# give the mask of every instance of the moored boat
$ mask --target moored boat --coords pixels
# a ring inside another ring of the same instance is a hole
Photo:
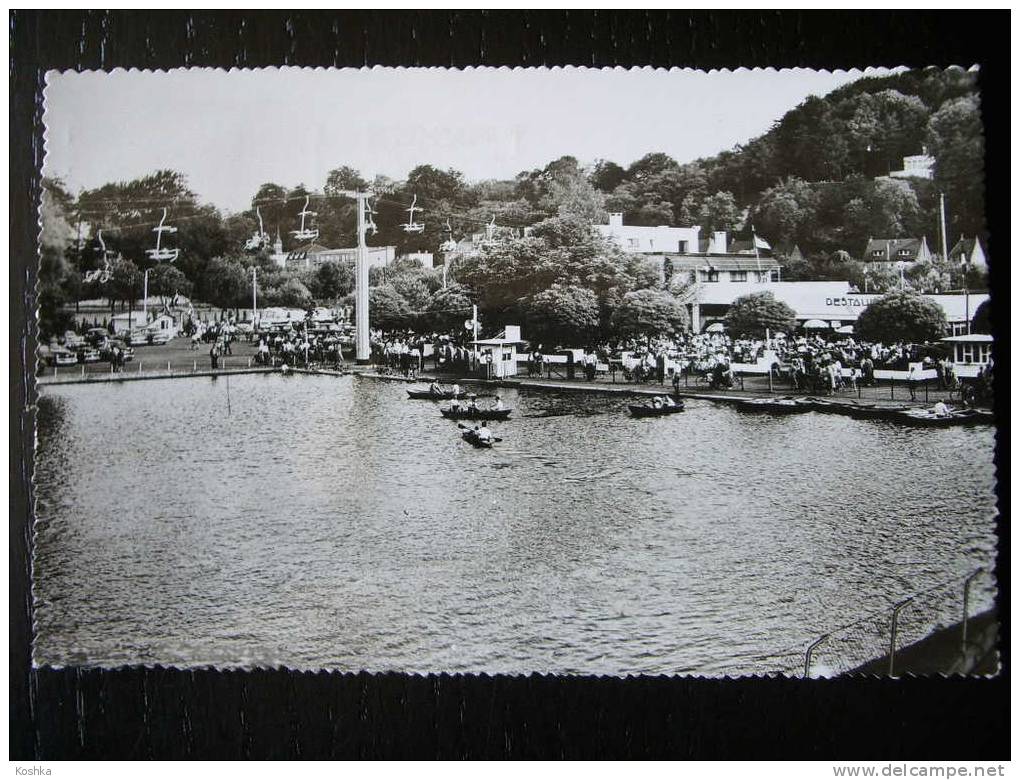
[[[447,419],[456,420],[507,420],[512,411],[511,409],[476,409],[472,410],[464,408],[458,409],[445,408],[440,410],[443,417]]]
[[[739,410],[747,412],[759,412],[773,414],[797,414],[812,411],[812,405],[802,403],[792,398],[756,398],[738,400],[736,404]]]
[[[628,405],[630,413],[635,417],[648,417],[663,416],[677,413],[685,411],[683,402],[678,402],[673,406],[666,406],[658,407],[643,405]]]
[[[945,414],[940,414],[928,409],[912,409],[907,411],[898,412],[892,419],[899,422],[921,427],[949,427],[959,425],[974,424],[983,421],[982,416],[972,410],[955,410]]]

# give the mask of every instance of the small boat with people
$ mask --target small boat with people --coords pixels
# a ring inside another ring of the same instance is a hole
[[[812,405],[808,403],[803,403],[800,399],[788,398],[761,398],[741,399],[735,403],[739,411],[758,413],[767,413],[777,415],[799,414],[813,411]]]
[[[937,408],[941,405],[937,404],[935,409],[915,409],[899,412],[891,418],[895,421],[918,427],[950,427],[960,425],[974,424],[985,421],[982,415],[970,409],[961,409],[949,410],[943,403],[941,409]]]
[[[439,383],[433,382],[427,390],[408,390],[407,392],[410,399],[423,400],[453,400],[468,397],[468,392],[460,388],[459,384],[454,384],[448,388],[441,385]]]
[[[684,411],[684,401],[676,401],[667,396],[657,397],[647,404],[637,405],[627,405],[632,416],[641,418],[646,417],[654,417],[670,415]]]
[[[456,399],[451,406],[440,410],[444,418],[455,420],[507,420],[512,412],[510,408],[505,407],[500,396],[496,395],[494,403],[491,407],[479,407],[476,402],[477,395],[472,394],[468,403],[462,406]]]
[[[481,426],[477,426],[470,428],[461,424],[457,424],[462,430],[462,438],[476,448],[492,448],[495,443],[503,441],[500,437],[495,437],[483,422]]]

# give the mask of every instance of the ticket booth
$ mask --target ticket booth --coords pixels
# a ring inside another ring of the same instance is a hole
[[[479,360],[478,369],[482,377],[488,379],[501,379],[517,376],[517,358],[518,350],[522,343],[519,326],[506,326],[505,330],[499,337],[472,342],[472,346],[477,350]]]

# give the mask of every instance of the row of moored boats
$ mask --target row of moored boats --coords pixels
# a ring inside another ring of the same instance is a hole
[[[741,399],[735,403],[741,411],[779,415],[812,412],[839,414],[858,419],[880,420],[924,427],[948,427],[960,425],[994,424],[994,414],[986,410],[954,408],[940,402],[931,408],[922,408],[842,401],[813,397],[772,398]]]

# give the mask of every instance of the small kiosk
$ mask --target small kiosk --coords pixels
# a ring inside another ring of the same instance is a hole
[[[519,326],[507,325],[502,333],[494,338],[480,340],[472,342],[472,346],[477,350],[479,359],[478,368],[480,375],[487,379],[501,379],[517,375],[517,347],[522,344]]]
[[[956,375],[961,378],[976,378],[979,372],[990,364],[992,359],[991,349],[994,338],[988,334],[965,334],[947,337],[940,340],[952,348],[952,360]]]

